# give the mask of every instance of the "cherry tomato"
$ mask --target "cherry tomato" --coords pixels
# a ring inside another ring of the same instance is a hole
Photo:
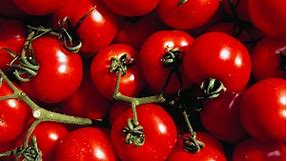
[[[95,1],[87,0],[81,0],[81,5],[78,5],[80,1],[73,0],[67,6],[57,12],[54,16],[54,23],[55,23],[62,19],[66,16],[68,16],[73,26],[76,30],[76,32],[83,45],[80,52],[90,56],[94,54],[101,49],[107,46],[113,39],[116,34],[117,30],[117,24],[112,13],[107,10],[99,0],[93,0]]]
[[[178,141],[176,146],[172,152],[169,156],[167,160],[168,161],[176,161],[180,160],[191,161],[195,160],[198,161],[226,161],[226,158],[222,147],[218,141],[212,137],[207,134],[203,132],[197,132],[196,138],[201,141],[204,142],[205,146],[197,153],[189,152],[184,149],[183,138],[184,137],[179,137]],[[189,134],[185,134],[184,136],[189,136]]]
[[[284,79],[276,78],[270,78],[258,82],[245,91],[243,94],[240,107],[240,116],[244,127],[250,135],[259,140],[264,142],[273,141],[285,142],[286,130],[286,82]]]
[[[248,11],[251,21],[257,28],[261,30],[266,34],[271,37],[284,39],[286,34],[286,4],[286,0],[277,0],[273,2],[274,1],[266,0],[249,0],[248,3]]]
[[[104,0],[103,2],[106,4],[109,9],[118,14],[125,16],[140,16],[145,14],[151,11],[156,7],[160,0],[144,0],[140,1],[126,0]]]
[[[193,42],[193,38],[186,33],[182,31],[173,30],[169,31],[165,31],[160,31],[153,34],[145,41],[141,49],[140,54],[140,58],[139,58],[144,77],[150,88],[155,92],[159,92],[167,79],[169,74],[172,69],[164,65],[161,61],[168,52],[175,52],[173,53],[179,52],[179,60],[179,64],[175,64],[180,72],[182,71],[181,64],[181,60],[184,56],[186,54],[190,52],[190,49]],[[164,92],[171,93],[176,93],[180,86],[180,80],[176,74],[174,72],[167,87]],[[187,87],[191,84],[185,78],[181,72],[181,78],[183,81],[183,87]]]
[[[123,128],[127,126],[127,119],[133,117],[131,109],[126,111],[116,118],[112,125],[112,129],[111,134],[112,141],[121,159],[125,161],[145,161],[149,160],[156,161],[162,161],[166,159],[168,155],[172,150],[176,142],[177,138],[177,134],[175,125],[172,119],[167,112],[157,105],[153,104],[146,104],[137,107],[137,114],[139,123],[144,129],[145,140],[143,145],[138,147],[134,145],[128,144],[125,141],[125,136],[122,132]]]
[[[47,103],[56,103],[64,100],[71,96],[78,88],[80,84],[82,77],[82,62],[80,57],[77,53],[72,53],[65,49],[57,39],[53,37],[48,36],[44,36],[37,39],[32,42],[32,45],[34,53],[34,57],[36,61],[40,67],[37,73],[37,75],[27,82],[22,82],[22,85],[27,93],[41,101]]]
[[[267,78],[278,77],[284,78],[285,76],[285,72],[282,66],[286,66],[285,62],[281,62],[285,60],[286,55],[282,55],[281,50],[283,53],[284,49],[286,52],[285,46],[286,48],[285,41],[275,40],[269,38],[265,38],[258,42],[251,55],[252,65],[252,73],[256,80],[262,80]]]
[[[17,139],[21,134],[25,126],[32,114],[30,108],[23,102],[17,99],[9,99],[1,101],[0,102],[0,145],[2,148],[2,145],[10,143],[17,140]],[[7,95],[12,94],[12,91],[5,81],[4,80],[0,86],[0,96],[4,96]]]
[[[231,0],[232,4],[235,6],[236,6],[238,2],[238,5],[236,9],[236,13],[239,19],[244,20],[248,21],[249,20],[248,7],[248,0]],[[231,1],[229,0],[222,0],[223,7],[229,14],[233,15],[232,11],[231,6],[230,6],[228,1]]]
[[[201,121],[203,126],[208,132],[210,134],[221,140],[233,143],[237,142],[243,139],[246,133],[243,128],[241,124],[239,112],[240,94],[234,93],[224,92],[226,93],[223,93],[217,98],[209,100],[204,104],[203,110],[200,114]]]
[[[236,92],[242,90],[248,81],[249,79],[251,68],[250,58],[247,50],[239,41],[224,33],[216,32],[211,32],[203,35],[197,38],[194,42],[189,53],[186,53],[183,62],[183,70],[188,79],[195,83],[199,84],[210,77],[217,79],[223,83],[227,90]]]
[[[109,120],[112,125],[117,118],[119,116],[123,113],[129,109],[130,109],[130,106],[128,104],[119,102],[120,103],[116,103],[112,106],[109,116]]]
[[[209,21],[216,13],[219,6],[219,0],[189,0],[184,3],[179,5],[180,1],[182,0],[161,0],[157,8],[157,11],[160,17],[164,23],[171,27],[178,29],[194,29],[199,27],[203,25]]]
[[[42,154],[42,157],[43,161],[54,161],[55,159],[56,151],[58,146],[61,142],[68,134],[69,133],[67,129],[62,125],[58,123],[48,122],[42,122],[36,127],[33,133],[35,136],[37,140],[37,144]]]
[[[54,12],[59,9],[63,6],[64,6],[67,0],[40,0],[42,1],[34,0],[13,0],[15,4],[16,4],[19,9],[28,14],[33,15],[47,15]]]
[[[142,78],[138,64],[137,52],[131,47],[127,45],[121,44],[113,44],[102,50],[94,57],[91,67],[91,76],[95,86],[98,91],[102,95],[106,98],[111,99],[115,88],[117,77],[117,73],[110,73],[110,67],[112,59],[113,58],[119,59],[124,58],[125,55],[127,59],[133,59],[135,63],[128,67],[126,72],[121,78],[119,90],[122,94],[129,96],[134,96],[138,94],[141,89],[143,85]]]
[[[285,145],[281,144],[275,144],[277,143],[269,144],[264,144],[257,141],[253,139],[248,139],[239,144],[235,149],[233,154],[233,158],[232,161],[285,161],[286,159],[286,149]]]
[[[74,131],[69,134],[63,141],[59,146],[58,151],[57,149],[56,161],[68,161],[66,160],[73,161],[116,161],[117,157],[113,150],[112,144],[111,143],[108,137],[105,132],[99,129],[90,127],[86,127],[88,128],[82,128]]]
[[[25,40],[26,39],[25,28],[24,23],[23,25],[20,21],[7,19],[1,23],[0,24],[0,69],[5,70],[6,70],[8,66],[6,65],[8,64],[13,60],[13,56],[7,53],[8,52],[3,49],[6,48],[7,48],[14,52],[16,53],[14,54],[20,54],[21,51]]]
[[[1,0],[0,11],[0,15],[6,17],[18,18],[22,18],[26,16],[25,13],[22,12],[16,5],[13,0]]]

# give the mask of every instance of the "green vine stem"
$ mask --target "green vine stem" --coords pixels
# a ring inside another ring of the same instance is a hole
[[[178,1],[177,6],[180,6],[188,2],[188,0],[179,0],[179,3]]]

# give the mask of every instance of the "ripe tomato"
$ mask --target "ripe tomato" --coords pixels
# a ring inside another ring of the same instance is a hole
[[[127,126],[127,119],[133,117],[131,109],[124,112],[119,116],[115,120],[112,125],[112,129],[111,134],[112,141],[121,159],[125,161],[145,161],[149,160],[156,161],[162,161],[166,159],[168,155],[172,150],[176,142],[177,138],[177,133],[176,127],[172,119],[167,112],[157,105],[153,104],[145,104],[137,107],[137,114],[139,123],[144,129],[145,140],[143,145],[138,147],[134,145],[128,144],[125,141],[125,135],[123,135],[123,128]]]
[[[75,29],[78,36],[82,43],[82,47],[80,51],[86,55],[91,55],[95,54],[99,50],[107,46],[113,39],[116,34],[117,30],[117,24],[112,13],[107,10],[99,0],[81,0],[80,2],[76,0],[72,0],[67,6],[57,12],[54,16],[54,23],[58,23],[58,21],[63,19],[66,15],[69,17],[72,24]],[[80,3],[81,1],[81,5],[77,5]],[[82,21],[79,23],[80,19]]]
[[[120,103],[116,103],[113,105],[109,114],[109,120],[112,125],[117,118],[119,116],[127,110],[131,108],[131,106],[130,105],[125,103],[119,102]]]
[[[0,101],[0,145],[2,148],[2,145],[10,143],[17,140],[17,139],[21,134],[25,126],[32,114],[30,108],[23,102],[17,99],[6,99],[8,100]],[[3,81],[1,86],[0,84],[0,97],[3,96],[7,95],[12,94],[12,91],[5,81]]]
[[[178,141],[176,146],[169,156],[167,160],[168,161],[176,161],[180,160],[191,161],[226,161],[226,158],[222,147],[218,141],[212,137],[207,134],[203,132],[197,132],[196,138],[201,141],[204,142],[205,145],[198,153],[188,152],[184,149],[183,138],[184,137],[179,137]],[[185,134],[184,136],[190,136],[189,134]]]
[[[153,34],[145,41],[141,49],[140,54],[140,58],[139,58],[144,77],[148,84],[151,89],[156,92],[159,92],[166,81],[171,70],[175,66],[182,72],[181,63],[182,59],[184,55],[190,52],[190,48],[193,42],[193,38],[186,33],[182,31],[172,30],[174,31],[160,31]],[[174,72],[167,87],[164,92],[171,93],[176,93],[180,86],[180,80]],[[168,52],[172,52],[176,54],[178,53],[178,60],[174,60],[176,62],[169,67],[164,65],[161,61]],[[181,78],[183,81],[183,87],[188,87],[190,84],[181,73]]]
[[[258,82],[252,86],[243,93],[240,108],[240,116],[244,127],[250,135],[259,140],[265,142],[272,141],[276,141],[285,142],[286,130],[286,82],[284,79],[276,78],[270,78]]]
[[[156,7],[160,0],[144,0],[140,1],[126,0],[104,0],[103,2],[106,4],[109,9],[118,14],[125,16],[140,16],[145,14],[151,11]]]
[[[80,84],[82,77],[82,62],[80,57],[78,54],[72,53],[65,49],[61,44],[57,38],[52,37],[48,36],[44,36],[33,41],[32,45],[34,52],[34,57],[36,61],[40,67],[36,76],[32,78],[29,82],[23,82],[21,83],[25,90],[29,94],[34,98],[46,103],[56,103],[64,100],[71,96],[78,88]]]
[[[19,9],[28,14],[33,15],[47,15],[54,12],[59,9],[63,6],[64,6],[67,0],[40,0],[42,1],[34,0],[14,0],[14,2],[17,6]]]
[[[0,15],[4,17],[15,18],[21,18],[26,16],[25,13],[22,12],[16,5],[13,0],[1,0],[0,11]]]
[[[111,161],[116,161],[117,157],[113,150],[112,144],[111,143],[108,137],[105,132],[99,129],[90,127],[86,127],[88,128],[82,128],[74,131],[69,134],[58,147],[56,158],[56,161]]]
[[[241,20],[245,20],[247,21],[249,20],[248,9],[248,0],[231,0],[234,6],[236,6],[237,3],[239,3],[236,9],[236,13],[239,19],[240,18]],[[231,7],[229,4],[229,2],[230,0],[222,0],[223,7],[229,14],[233,15]]]
[[[203,110],[200,114],[200,118],[203,126],[208,132],[210,134],[221,140],[233,143],[237,142],[243,139],[246,133],[243,128],[241,124],[239,112],[240,95],[236,93],[235,93],[226,92],[221,94],[218,98],[207,100],[204,105]]]
[[[252,65],[252,73],[256,80],[262,80],[267,78],[278,77],[284,78],[285,76],[285,72],[281,65],[287,66],[281,62],[285,60],[285,56],[280,54],[283,54],[279,51],[282,49],[286,51],[285,46],[286,48],[285,41],[275,40],[269,38],[265,38],[258,42],[251,55]]]
[[[223,83],[227,90],[236,92],[242,90],[248,81],[251,69],[250,57],[247,50],[239,41],[224,33],[216,32],[211,32],[203,35],[197,38],[194,42],[189,53],[186,53],[183,60],[183,70],[188,79],[195,83],[199,84],[210,77],[217,79]]]
[[[36,137],[38,147],[42,153],[42,157],[43,161],[55,161],[55,157],[57,148],[58,146],[62,141],[68,134],[69,133],[67,129],[61,124],[52,122],[42,122],[36,127],[33,133]]]
[[[271,37],[284,39],[286,34],[286,4],[286,0],[277,0],[273,2],[274,1],[266,0],[249,0],[248,3],[248,11],[251,21],[257,28],[261,30],[266,34]]]
[[[7,64],[9,64],[12,60],[13,58],[14,57],[9,54],[2,48],[7,48],[16,53],[16,54],[20,54],[21,51],[26,38],[25,29],[25,28],[24,24],[19,21],[10,19],[8,19],[0,23],[0,69],[4,70],[7,69]]]
[[[285,145],[281,144],[272,143],[270,144],[264,144],[257,141],[253,139],[248,139],[239,144],[235,149],[233,154],[233,158],[232,161],[286,161],[286,149]]]
[[[119,91],[123,94],[129,96],[136,96],[141,89],[143,85],[142,78],[138,64],[137,52],[131,47],[127,45],[121,44],[113,44],[102,50],[94,57],[91,67],[91,76],[95,86],[101,95],[108,99],[111,99],[115,88],[117,77],[117,73],[110,73],[110,67],[112,58],[123,59],[125,54],[127,59],[133,59],[135,63],[128,67],[126,72],[121,78]]]
[[[203,25],[209,21],[216,13],[219,6],[219,0],[189,0],[183,4],[179,5],[177,4],[181,1],[179,0],[161,0],[159,3],[157,10],[158,13],[163,22],[169,26],[178,29],[194,29],[199,27]]]

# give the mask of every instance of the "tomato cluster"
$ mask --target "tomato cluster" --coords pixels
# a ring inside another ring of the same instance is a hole
[[[200,161],[282,161],[286,160],[286,10],[286,0],[140,0],[2,0],[0,6],[0,161],[22,160],[27,161],[161,161],[195,160]]]

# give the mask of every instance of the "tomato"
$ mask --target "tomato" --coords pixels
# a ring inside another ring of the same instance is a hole
[[[252,73],[256,80],[262,80],[267,78],[278,77],[284,78],[285,76],[285,72],[283,68],[282,70],[282,65],[286,66],[286,63],[282,64],[282,61],[284,61],[286,56],[279,52],[281,51],[281,50],[286,52],[285,46],[285,41],[275,40],[269,38],[265,38],[258,42],[251,55],[252,65]]]
[[[166,111],[159,106],[154,104],[146,104],[137,107],[137,114],[139,123],[144,129],[145,140],[143,145],[138,147],[132,144],[127,144],[125,141],[125,136],[123,133],[123,128],[127,126],[127,119],[133,117],[131,109],[122,113],[121,115],[116,118],[112,125],[112,129],[111,134],[112,141],[121,159],[125,161],[144,161],[148,160],[157,161],[164,161],[172,150],[177,140],[177,136],[176,127],[172,119]]]
[[[145,79],[151,89],[156,92],[160,92],[160,91],[164,84],[172,68],[178,68],[179,72],[183,71],[182,70],[181,65],[181,60],[184,56],[186,54],[190,52],[190,48],[193,42],[193,38],[186,33],[182,31],[173,30],[169,31],[165,30],[166,31],[160,31],[153,34],[145,41],[141,49],[140,53],[140,57],[139,59],[141,64],[141,68]],[[180,81],[175,72],[174,72],[166,89],[165,88],[165,92],[170,93],[176,93],[180,86]],[[176,63],[165,66],[162,62],[162,60],[166,54],[171,51],[176,54],[178,53],[178,58],[174,61]],[[183,76],[181,72],[181,78],[183,81],[183,87],[188,87],[190,84]]]
[[[66,16],[68,16],[78,36],[82,43],[81,53],[84,53],[84,55],[90,56],[94,54],[108,45],[113,39],[116,34],[117,30],[117,24],[112,13],[107,10],[101,3],[101,1],[97,0],[92,1],[90,0],[81,0],[80,2],[76,0],[72,0],[67,6],[55,13],[54,18],[54,24],[62,20]],[[81,5],[77,5],[81,3]]]
[[[52,122],[42,122],[36,127],[33,133],[35,136],[37,140],[37,144],[42,154],[42,157],[43,161],[54,161],[55,159],[56,151],[58,146],[62,141],[68,134],[69,133],[67,129],[61,124]]]
[[[109,116],[109,120],[112,125],[117,118],[119,116],[127,110],[131,108],[131,106],[129,106],[129,105],[125,103],[119,102],[120,103],[116,103],[112,106]]]
[[[219,0],[190,0],[180,5],[177,4],[181,1],[179,0],[161,0],[157,8],[157,11],[160,17],[164,23],[171,27],[178,29],[194,29],[199,27],[203,25],[209,21],[216,13],[219,6]]]
[[[25,90],[30,95],[34,98],[46,103],[56,103],[64,100],[71,96],[78,88],[82,79],[82,62],[80,57],[78,54],[70,52],[63,47],[57,38],[48,36],[44,36],[37,39],[32,42],[32,46],[34,51],[34,57],[36,61],[40,67],[38,71],[36,76],[31,79],[30,81],[21,83]]]
[[[7,48],[16,53],[16,54],[20,54],[24,43],[26,38],[25,29],[25,28],[24,24],[19,21],[10,19],[8,19],[0,23],[0,69],[5,70],[7,69],[7,64],[8,64],[13,60],[13,56],[12,56],[6,52],[3,48]]]
[[[211,32],[202,35],[195,40],[191,48],[190,52],[185,54],[183,61],[183,69],[184,73],[188,79],[197,84],[199,84],[210,77],[214,78],[222,82],[226,89],[230,91],[234,92],[242,90],[248,81],[251,69],[250,57],[247,50],[239,41],[224,33],[216,32]]]
[[[63,103],[63,108],[61,109],[64,113],[75,116],[86,117],[92,119],[104,119],[107,113],[110,109],[110,103],[102,96],[99,93],[95,88],[94,84],[91,80],[89,70],[85,70],[88,72],[86,72],[79,88],[76,92]]]
[[[0,102],[0,145],[1,147],[6,144],[11,143],[17,140],[17,139],[21,134],[25,126],[32,114],[30,108],[23,102],[17,99],[9,99],[1,101]],[[4,96],[7,95],[12,94],[12,91],[5,81],[3,81],[1,86],[0,84],[0,96]]]
[[[24,13],[19,9],[18,8],[14,2],[13,0],[1,0],[0,11],[0,15],[6,17],[21,18],[26,16],[25,13]]]
[[[28,14],[33,15],[47,15],[54,12],[59,9],[63,6],[64,6],[67,0],[40,0],[42,1],[34,0],[13,0],[15,4],[16,4],[19,9]]]
[[[113,150],[112,144],[111,143],[108,137],[105,132],[97,128],[88,127],[86,128],[82,128],[74,131],[69,134],[58,147],[56,158],[56,161],[68,161],[66,160],[73,161],[116,161],[117,157]]]
[[[259,140],[264,142],[273,141],[285,142],[286,130],[286,82],[284,79],[276,78],[270,78],[258,82],[245,91],[243,94],[240,107],[240,116],[244,127],[250,135]]]
[[[257,141],[253,139],[248,139],[239,144],[235,149],[233,155],[233,157],[232,161],[285,161],[286,159],[286,149],[285,145],[281,144],[272,143],[270,144],[264,144]]]
[[[198,161],[227,161],[222,147],[218,141],[212,137],[207,134],[203,132],[197,132],[196,138],[201,141],[204,142],[205,146],[197,153],[189,152],[184,149],[183,138],[182,136],[178,138],[177,144],[173,151],[172,152],[169,156],[167,160],[168,161],[176,161],[180,160],[191,161],[195,160]],[[183,135],[187,137],[191,135],[188,134],[185,134]]]
[[[103,2],[106,4],[109,9],[118,14],[125,16],[140,16],[145,14],[151,11],[156,7],[160,0],[144,0],[140,1],[126,0],[104,0]]]
[[[218,98],[207,100],[204,105],[203,110],[200,114],[201,121],[203,126],[208,132],[210,134],[221,140],[228,142],[233,143],[237,142],[243,139],[246,133],[243,128],[241,124],[239,112],[240,102],[240,94],[226,92],[221,94]]]
[[[248,3],[248,11],[251,21],[257,28],[261,30],[266,34],[271,37],[276,38],[284,39],[286,34],[286,4],[286,0],[277,0],[273,2],[274,1],[266,0],[249,0]]]
[[[238,2],[238,5],[236,9],[236,13],[239,19],[244,20],[248,21],[249,20],[248,7],[248,0],[231,0],[232,4],[235,6],[236,6]],[[230,6],[228,1],[231,1],[229,0],[222,0],[223,7],[229,14],[233,15],[231,6]]]
[[[141,89],[143,85],[142,78],[138,64],[138,53],[131,47],[127,45],[123,44],[113,44],[102,50],[94,57],[91,67],[91,76],[95,86],[101,95],[108,99],[111,99],[114,92],[115,87],[117,78],[117,74],[110,72],[110,67],[112,58],[122,59],[126,56],[127,59],[133,59],[135,63],[128,67],[126,72],[121,78],[120,82],[119,91],[123,94],[129,96],[136,96]]]

